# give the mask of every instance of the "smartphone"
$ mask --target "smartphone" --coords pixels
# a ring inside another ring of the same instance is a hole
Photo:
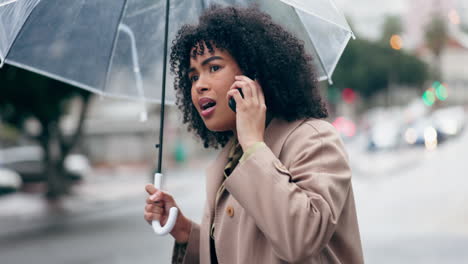
[[[236,112],[236,103],[234,98],[232,96],[229,100],[228,104],[232,111]],[[248,77],[253,80],[256,80],[256,74],[254,73],[247,73],[249,74],[244,74]],[[241,88],[235,88],[238,89],[242,97],[243,99],[244,97],[244,95]]]
[[[232,111],[236,112],[236,103],[234,98],[232,96],[229,100],[228,104],[229,106],[232,110]],[[244,97],[244,95],[241,88],[235,88],[238,89],[242,97],[243,99]]]

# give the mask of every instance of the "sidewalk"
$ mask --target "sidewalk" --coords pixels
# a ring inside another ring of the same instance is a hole
[[[42,193],[28,193],[20,192],[0,197],[0,238],[32,231],[53,226],[58,223],[65,221],[73,221],[75,218],[106,211],[116,210],[122,202],[141,201],[143,206],[146,193],[143,186],[152,182],[151,169],[147,167],[139,167],[122,167],[94,169],[83,182],[73,186],[72,195],[64,198],[59,205],[49,204],[44,198]],[[205,169],[201,166],[206,166],[208,160],[191,162],[181,167],[168,169],[168,173],[165,177],[164,190],[180,190],[182,186],[189,185],[191,180],[200,181],[200,175]],[[192,180],[189,176],[195,172],[199,175]]]

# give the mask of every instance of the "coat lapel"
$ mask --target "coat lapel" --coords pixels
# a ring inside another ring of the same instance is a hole
[[[214,162],[211,163],[206,170],[206,197],[210,213],[211,216],[213,212],[216,194],[224,179],[223,171],[228,159],[228,153],[234,142],[233,137],[221,151]],[[273,118],[267,127],[264,135],[265,143],[272,151],[276,157],[279,157],[284,142],[292,131],[302,123],[305,119],[289,122],[279,119]]]
[[[214,203],[216,195],[216,193],[221,185],[224,178],[223,170],[228,160],[228,154],[231,147],[234,142],[234,138],[231,138],[218,155],[215,161],[212,162],[208,167],[205,172],[206,172],[206,197],[211,214],[214,207]]]

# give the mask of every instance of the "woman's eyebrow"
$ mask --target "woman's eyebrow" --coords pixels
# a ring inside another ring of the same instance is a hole
[[[218,56],[213,56],[205,60],[201,63],[201,66],[203,66],[207,64],[212,61],[217,60],[225,60],[222,57]],[[195,70],[195,68],[191,67],[193,68],[190,68],[188,72],[190,73],[191,72]]]

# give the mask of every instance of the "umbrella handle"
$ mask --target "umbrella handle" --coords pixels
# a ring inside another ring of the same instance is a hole
[[[173,228],[176,222],[178,214],[178,208],[174,207],[172,207],[169,212],[169,216],[167,222],[165,226],[161,226],[160,221],[156,220],[152,220],[152,226],[155,233],[162,236],[167,234],[172,231]],[[162,174],[160,173],[155,173],[154,178],[154,183],[155,187],[159,190],[161,186]]]

